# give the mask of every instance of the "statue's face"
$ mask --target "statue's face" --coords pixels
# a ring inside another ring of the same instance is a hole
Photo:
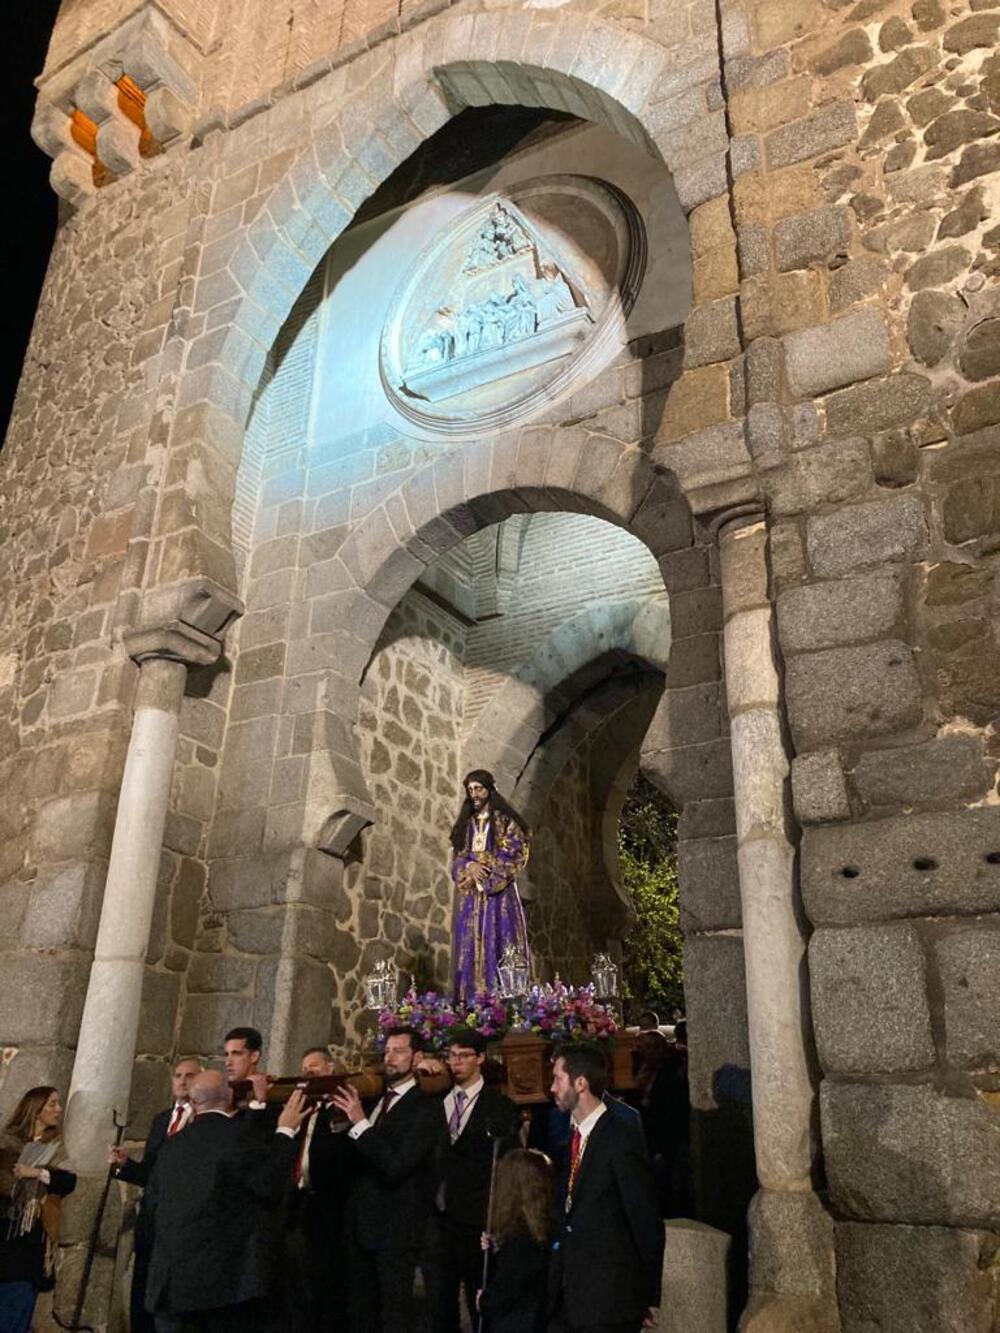
[[[477,782],[473,781],[467,785],[467,794],[473,806],[474,811],[479,812],[485,808],[489,802],[489,789]]]

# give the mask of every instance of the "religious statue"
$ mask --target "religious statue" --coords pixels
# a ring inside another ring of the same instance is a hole
[[[450,837],[454,851],[451,873],[459,894],[454,931],[453,966],[455,999],[462,1004],[478,991],[497,988],[497,967],[506,946],[511,943],[530,959],[524,915],[515,877],[528,861],[531,833],[520,816],[496,790],[493,775],[486,770],[474,770],[463,779],[466,796]]]

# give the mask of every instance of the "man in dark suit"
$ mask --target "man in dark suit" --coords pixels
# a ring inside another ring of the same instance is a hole
[[[544,1115],[533,1115],[528,1145],[537,1148],[549,1155],[553,1165],[554,1185],[553,1203],[557,1216],[561,1216],[565,1203],[565,1190],[570,1152],[572,1121],[571,1116],[556,1104],[551,1104]],[[640,1112],[605,1089],[602,1100],[612,1114],[631,1127],[646,1141]],[[598,1043],[593,1043],[593,1049],[605,1058],[607,1076],[610,1077],[610,1063],[606,1050]]]
[[[438,1103],[443,1129],[436,1158],[434,1204],[429,1221],[425,1259],[423,1267],[433,1333],[460,1333],[460,1296],[463,1286],[472,1324],[476,1323],[475,1295],[482,1278],[482,1252],[480,1237],[485,1229],[495,1144],[501,1152],[514,1145],[518,1127],[517,1107],[507,1097],[483,1081],[486,1040],[476,1030],[454,1029],[445,1053],[453,1078],[453,1087]]]
[[[560,1109],[571,1113],[572,1131],[564,1210],[551,1269],[552,1333],[634,1333],[653,1322],[653,1309],[659,1305],[664,1236],[650,1163],[640,1133],[602,1101],[608,1069],[603,1054],[587,1045],[562,1047],[555,1060],[551,1091]]]
[[[120,1146],[109,1146],[108,1156],[116,1178],[144,1189],[148,1182],[158,1155],[165,1142],[186,1126],[194,1113],[189,1098],[190,1083],[203,1069],[197,1058],[182,1058],[175,1063],[172,1073],[173,1106],[158,1113],[152,1121],[141,1159],[136,1161]],[[153,1333],[154,1323],[145,1308],[145,1291],[153,1237],[147,1209],[140,1202],[134,1233],[133,1274],[130,1298],[130,1327],[133,1333]]]
[[[275,1250],[273,1201],[286,1179],[296,1152],[295,1137],[303,1115],[304,1095],[296,1091],[281,1112],[272,1142],[250,1142],[231,1111],[229,1089],[223,1074],[211,1070],[197,1075],[189,1092],[196,1116],[186,1130],[164,1144],[149,1182],[146,1201],[151,1213],[154,1240],[147,1285],[147,1310],[175,1322],[183,1333],[230,1333],[270,1329],[274,1323],[272,1260]]]
[[[314,1102],[304,1117],[285,1201],[284,1237],[286,1250],[285,1280],[286,1288],[285,1308],[289,1328],[296,1333],[338,1333],[342,1329],[348,1294],[347,1273],[342,1236],[347,1204],[356,1167],[356,1150],[346,1134],[351,1124],[338,1115],[333,1118],[329,1101]],[[304,1052],[300,1066],[303,1077],[326,1077],[337,1069],[326,1048],[314,1047]]]
[[[356,1090],[349,1085],[333,1094],[333,1104],[351,1120],[349,1135],[355,1148],[357,1173],[348,1204],[346,1231],[350,1284],[350,1327],[354,1333],[408,1333],[412,1326],[414,1278],[433,1190],[432,1171],[437,1142],[445,1132],[439,1102],[422,1094],[413,1071],[414,1058],[424,1047],[419,1033],[403,1028],[387,1037],[384,1056],[386,1093],[367,1116]]]

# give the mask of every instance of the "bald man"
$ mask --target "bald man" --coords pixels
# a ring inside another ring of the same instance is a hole
[[[185,1131],[165,1143],[150,1179],[146,1204],[152,1208],[154,1242],[147,1285],[147,1310],[185,1333],[241,1333],[276,1327],[273,1258],[278,1249],[274,1232],[275,1204],[296,1156],[296,1137],[304,1114],[304,1096],[296,1091],[281,1112],[275,1132],[261,1143],[248,1140],[231,1110],[229,1087],[224,1075],[211,1070],[197,1075],[189,1089],[195,1117]]]

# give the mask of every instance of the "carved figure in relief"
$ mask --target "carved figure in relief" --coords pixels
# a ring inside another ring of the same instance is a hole
[[[543,333],[571,312],[578,311],[585,323],[591,320],[585,303],[579,304],[565,276],[555,262],[544,260],[537,243],[515,215],[498,203],[486,218],[466,254],[461,273],[447,304],[440,307],[417,339],[407,364],[407,375],[443,369],[448,364],[500,349]],[[496,269],[496,288],[483,297],[481,281],[470,282],[468,276]],[[464,304],[461,296],[475,292],[481,298]]]
[[[463,272],[470,273],[492,266],[531,246],[531,241],[521,226],[499,203],[488,216],[466,256]]]
[[[533,282],[534,299],[537,310],[538,324],[542,325],[559,315],[577,307],[571,290],[566,280],[555,264],[547,264],[542,267],[542,276]]]
[[[441,364],[452,358],[455,354],[455,335],[447,328],[430,328],[422,334],[417,348],[416,359],[426,365]]]

